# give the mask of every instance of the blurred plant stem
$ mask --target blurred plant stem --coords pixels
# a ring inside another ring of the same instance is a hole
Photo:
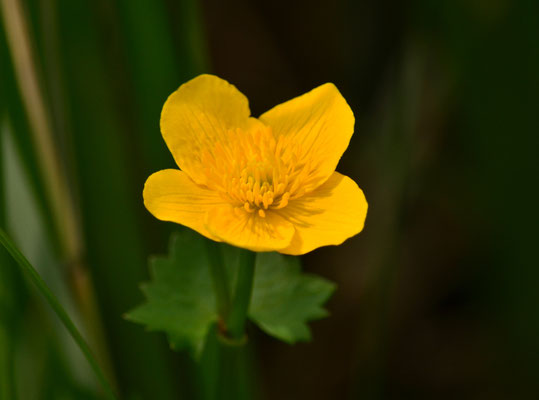
[[[14,372],[14,336],[11,331],[9,323],[4,315],[2,315],[2,321],[0,321],[0,398],[16,400],[17,399]]]
[[[83,250],[83,243],[78,223],[79,219],[73,204],[65,176],[62,172],[60,159],[55,145],[51,128],[50,114],[46,108],[39,82],[38,73],[33,52],[33,46],[29,35],[26,18],[19,0],[1,0],[5,29],[17,80],[33,135],[34,146],[36,150],[47,194],[51,201],[52,209],[57,226],[63,253],[70,261],[78,258]]]
[[[246,357],[247,351],[246,342],[236,345],[220,340],[219,349],[220,359],[218,360],[219,376],[216,396],[211,400],[244,400],[251,399],[250,387],[249,377],[246,370],[250,366]]]
[[[0,359],[0,399],[8,399],[17,400],[14,366],[16,318],[17,314],[14,310],[16,301],[16,296],[15,292],[16,286],[13,281],[13,276],[11,266],[12,261],[4,249],[0,249]],[[6,205],[3,163],[0,156],[0,229],[6,226]],[[4,105],[0,99],[0,155],[3,155],[4,113]],[[0,98],[4,93],[0,91]]]
[[[220,365],[221,371],[221,385],[224,395],[223,399],[228,400],[233,400],[249,398],[249,390],[248,385],[245,381],[245,370],[248,364],[246,357],[246,351],[247,339],[245,328],[249,306],[252,295],[255,267],[256,253],[244,249],[240,254],[235,291],[234,296],[232,300],[230,312],[226,320],[226,337],[221,342],[221,351],[222,357]]]
[[[8,45],[13,63],[14,71],[31,129],[33,142],[41,177],[44,182],[45,194],[50,204],[61,255],[67,266],[72,290],[99,359],[103,364],[110,381],[115,382],[112,366],[108,351],[96,302],[92,281],[83,262],[84,245],[79,217],[58,152],[54,142],[50,112],[47,108],[39,82],[39,75],[27,24],[22,5],[19,0],[1,0],[1,6]]]
[[[389,346],[392,332],[390,324],[393,305],[392,300],[395,290],[395,277],[402,265],[402,251],[403,233],[400,221],[404,214],[410,182],[416,174],[414,160],[417,154],[417,149],[413,147],[422,110],[420,106],[422,85],[426,67],[425,56],[419,51],[418,44],[411,41],[408,47],[404,48],[397,67],[389,71],[388,82],[383,98],[388,100],[382,102],[378,118],[375,119],[377,130],[376,141],[372,143],[372,157],[376,159],[377,183],[378,187],[371,197],[371,203],[377,205],[371,217],[379,221],[378,225],[371,228],[370,239],[374,245],[365,246],[370,250],[368,254],[366,275],[362,292],[361,333],[356,393],[358,398],[373,400],[383,399],[387,396],[386,383],[388,366]]]

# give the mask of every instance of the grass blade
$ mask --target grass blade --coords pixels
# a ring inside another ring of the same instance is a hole
[[[116,400],[117,398],[111,386],[107,380],[97,361],[94,357],[91,350],[65,310],[40,276],[34,268],[16,246],[3,229],[0,228],[0,242],[11,255],[17,264],[21,269],[29,278],[39,291],[45,298],[75,341],[94,371],[109,399]]]
[[[15,353],[14,348],[16,324],[16,319],[20,314],[16,308],[17,301],[16,286],[10,269],[3,267],[0,271],[0,399],[11,399],[16,400],[18,397],[16,391],[14,360]],[[0,226],[5,226],[5,218],[6,214],[4,180],[3,162],[0,162]],[[0,160],[3,154],[3,127],[4,105],[0,99]],[[5,250],[0,249],[0,265],[5,266],[10,264],[11,260]],[[0,98],[2,94],[0,91]]]

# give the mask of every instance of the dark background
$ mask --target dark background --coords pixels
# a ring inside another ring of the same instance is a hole
[[[158,131],[159,112],[166,97],[182,83],[202,72],[212,72],[234,84],[249,98],[253,116],[328,81],[336,84],[356,115],[355,135],[337,170],[353,178],[365,192],[370,207],[364,232],[339,247],[322,248],[303,257],[304,268],[335,281],[339,286],[328,306],[332,316],[312,324],[314,342],[288,346],[250,327],[252,392],[259,399],[539,399],[539,266],[537,261],[539,113],[539,2],[502,0],[406,1],[202,1],[33,1],[23,1],[40,80],[55,139],[80,217],[85,246],[82,256],[93,284],[113,367],[121,392],[129,399],[197,398],[207,366],[197,367],[184,355],[171,353],[162,334],[147,333],[121,316],[143,299],[137,285],[148,279],[146,260],[149,254],[164,253],[172,226],[155,220],[143,208],[141,192],[145,179],[155,170],[175,166]],[[35,316],[47,307],[18,275],[4,268],[3,319],[7,336],[3,343],[17,349],[19,380],[33,382],[41,396],[20,398],[95,398],[95,384],[85,374],[72,372],[73,357],[52,316]],[[2,107],[35,203],[52,261],[46,261],[37,250],[33,262],[62,272],[48,272],[50,281],[74,282],[65,255],[57,244],[38,164],[30,141],[30,130],[5,38],[1,35]],[[16,195],[7,194],[7,223],[23,250],[33,248],[15,210]],[[10,191],[9,164],[7,160],[6,192]],[[38,340],[31,335],[37,328],[43,333]]]

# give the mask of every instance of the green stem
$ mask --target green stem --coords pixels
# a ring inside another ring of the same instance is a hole
[[[256,253],[246,250],[241,253],[238,272],[238,276],[235,293],[230,314],[227,320],[227,336],[233,340],[241,340],[245,335],[245,325],[252,292],[256,257]]]
[[[65,310],[35,269],[18,249],[2,228],[0,228],[0,242],[12,256],[19,266],[28,276],[32,282],[38,289],[45,298],[73,338],[83,353],[85,357],[94,371],[109,399],[116,400],[117,398],[111,386],[107,380],[98,363],[94,357],[90,348],[70,318]]]
[[[218,314],[223,322],[227,320],[230,309],[230,291],[228,281],[228,276],[226,272],[223,257],[219,245],[211,240],[205,240],[207,247],[207,251],[209,258],[210,272],[211,272],[213,284],[216,296],[217,308]]]
[[[218,398],[224,400],[236,400],[250,398],[246,393],[245,372],[245,335],[244,330],[253,286],[254,268],[256,253],[245,251],[241,252],[236,286],[233,301],[230,300],[229,280],[225,268],[220,246],[213,242],[208,242],[207,248],[210,261],[210,268],[217,300],[217,307],[219,311],[220,321],[219,330],[217,335],[219,339],[217,369],[217,376]]]

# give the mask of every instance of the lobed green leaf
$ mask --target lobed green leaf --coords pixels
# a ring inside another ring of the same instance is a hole
[[[146,302],[126,315],[127,319],[145,325],[150,331],[161,331],[166,333],[171,346],[175,350],[187,350],[195,358],[199,358],[204,347],[206,337],[211,328],[218,320],[216,301],[204,238],[191,231],[185,231],[172,235],[168,257],[156,257],[150,260],[151,281],[141,287],[146,297]],[[335,284],[315,275],[301,273],[299,258],[281,255],[277,253],[258,253],[256,263],[253,293],[248,317],[266,333],[288,343],[311,340],[311,334],[307,322],[325,317],[328,313],[323,306],[335,289]],[[233,287],[237,270],[240,250],[223,244],[222,251],[228,275]]]
[[[325,279],[312,274],[302,274],[299,258],[282,255],[278,253],[260,253],[257,259],[252,302],[249,311],[250,318],[263,330],[268,334],[289,343],[294,343],[298,341],[307,341],[311,339],[311,334],[307,322],[325,317],[329,314],[322,306],[329,298],[335,290],[335,284]]]
[[[175,350],[188,350],[196,357],[200,356],[203,348],[206,335],[211,325],[217,321],[217,316],[214,293],[206,254],[203,239],[190,232],[186,231],[179,234],[173,234],[170,245],[170,253],[168,257],[156,257],[150,260],[150,266],[151,282],[143,285],[142,289],[147,299],[146,303],[133,310],[126,316],[129,320],[143,324],[151,331],[162,331],[167,334],[171,347]]]

